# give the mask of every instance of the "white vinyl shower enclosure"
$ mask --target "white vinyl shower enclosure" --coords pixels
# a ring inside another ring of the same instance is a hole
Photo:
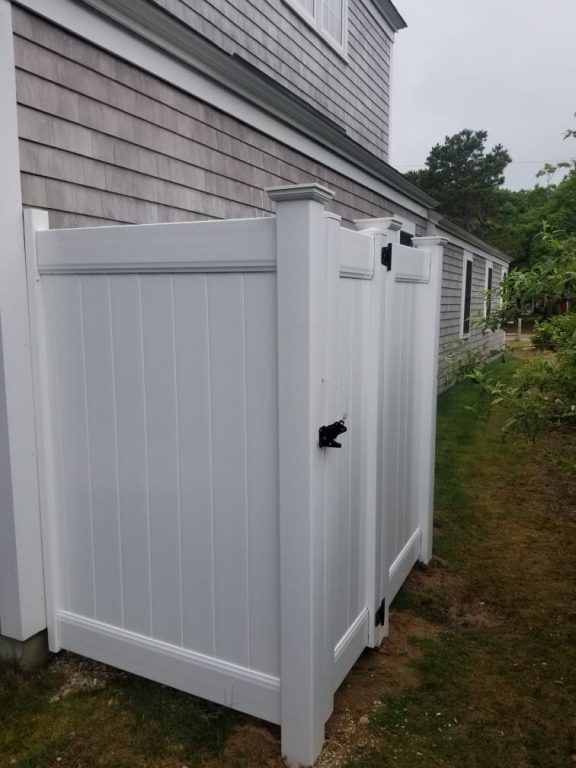
[[[392,219],[358,223],[359,231],[343,228],[338,217],[323,210],[333,193],[317,184],[268,189],[278,208],[275,218],[49,231],[46,212],[25,211],[26,254],[32,333],[44,559],[50,647],[68,649],[281,725],[283,753],[290,765],[311,765],[320,752],[335,691],[365,646],[377,646],[387,631],[388,606],[414,563],[431,557],[433,467],[442,239],[415,238],[413,247],[398,245],[400,223]],[[347,431],[335,438],[343,447],[320,447],[319,431],[344,419]]]

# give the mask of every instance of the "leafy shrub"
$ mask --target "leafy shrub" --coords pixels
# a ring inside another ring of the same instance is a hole
[[[538,323],[534,328],[532,336],[532,341],[535,346],[541,348],[548,348],[554,350],[560,349],[572,340],[576,343],[576,314],[568,314],[566,315],[559,315],[549,320]]]

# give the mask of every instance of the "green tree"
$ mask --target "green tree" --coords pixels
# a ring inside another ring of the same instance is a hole
[[[511,161],[511,156],[500,143],[487,152],[486,145],[488,135],[486,131],[474,131],[467,129],[452,136],[447,136],[443,144],[437,144],[430,151],[424,169],[410,172],[405,176],[440,201],[440,211],[449,218],[472,233],[482,236],[490,219],[499,213],[501,202],[498,193],[505,180],[504,171]]]

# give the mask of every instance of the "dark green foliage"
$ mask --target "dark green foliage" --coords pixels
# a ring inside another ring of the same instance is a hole
[[[553,350],[557,350],[564,347],[571,342],[576,343],[576,314],[569,314],[565,315],[559,315],[549,320],[538,323],[534,328],[532,336],[532,341],[535,346],[539,348],[547,348]]]
[[[446,138],[444,144],[435,145],[428,156],[425,169],[408,173],[407,177],[441,202],[441,212],[453,221],[474,234],[481,232],[490,218],[498,211],[499,202],[496,193],[504,182],[504,171],[511,161],[511,157],[501,144],[497,144],[490,152],[486,151],[487,132],[467,130]]]

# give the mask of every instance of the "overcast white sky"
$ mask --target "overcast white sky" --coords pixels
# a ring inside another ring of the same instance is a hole
[[[536,173],[544,162],[555,162],[576,157],[576,139],[562,141],[562,131],[576,125],[576,0],[396,0],[395,4],[409,26],[397,34],[394,48],[391,123],[391,163],[403,172],[422,165],[432,145],[465,128],[489,131],[489,147],[500,142],[507,148],[515,162],[508,168],[507,185],[514,189],[534,186]]]

